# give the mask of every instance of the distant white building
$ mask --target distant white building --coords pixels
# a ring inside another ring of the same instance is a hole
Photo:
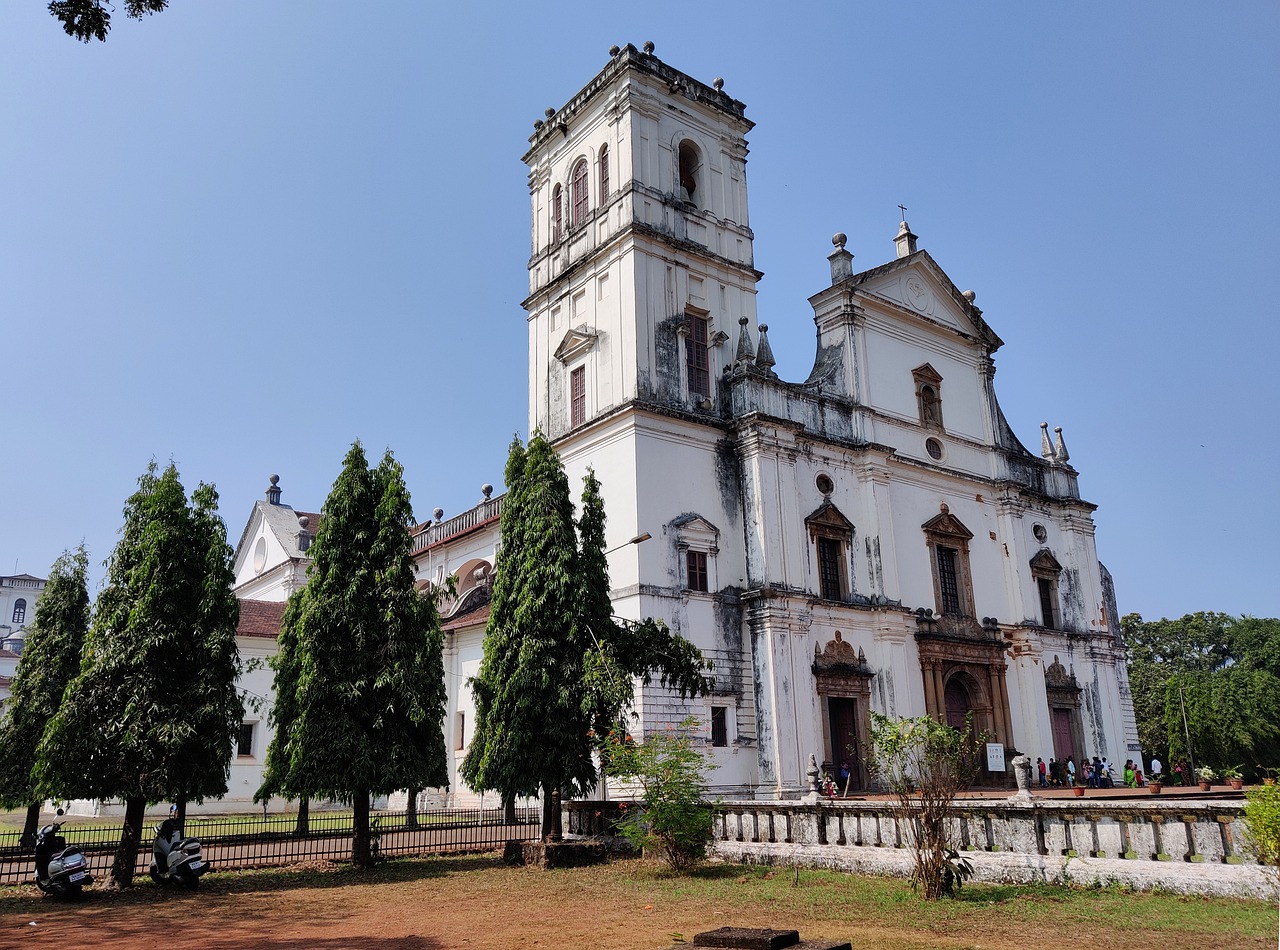
[[[7,576],[0,576],[0,711],[10,696],[10,687],[21,654],[25,644],[28,626],[34,623],[36,605],[47,584],[47,580],[26,574]]]
[[[1097,560],[1091,504],[1081,498],[1062,432],[1042,425],[1037,455],[1013,433],[996,399],[994,354],[1003,344],[969,292],[959,290],[903,220],[886,261],[858,271],[843,234],[833,238],[829,283],[810,296],[818,352],[807,379],[791,382],[776,375],[767,326],[759,322],[746,179],[748,121],[743,103],[659,61],[647,47],[615,49],[607,66],[564,106],[536,122],[527,153],[532,219],[528,298],[529,424],[553,440],[575,485],[593,467],[606,497],[614,608],[624,618],[657,617],[695,643],[715,663],[715,694],[688,703],[654,685],[637,691],[640,735],[696,715],[705,729],[717,794],[774,797],[801,793],[811,755],[828,770],[850,763],[855,787],[864,786],[870,712],[975,721],[1008,756],[1140,758],[1111,578]],[[446,521],[440,509],[414,536],[420,584],[458,577],[457,596],[443,605],[452,802],[474,802],[456,771],[475,727],[468,681],[480,664],[502,500],[486,485],[479,505]],[[242,599],[241,648],[248,655],[269,655],[283,600],[305,576],[306,546],[318,518],[281,506],[274,479],[266,502],[257,502],[236,553],[236,592]],[[249,787],[266,743],[261,718],[246,721],[253,747],[232,770]],[[244,685],[270,700],[268,677]],[[984,781],[1002,786],[1007,773],[996,769]],[[785,317],[773,332],[799,332]]]

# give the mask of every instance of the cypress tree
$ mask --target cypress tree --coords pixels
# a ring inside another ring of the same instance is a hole
[[[353,862],[363,868],[372,864],[369,818],[369,797],[402,788],[447,785],[447,773],[442,724],[445,705],[441,632],[433,598],[420,597],[415,584],[409,530],[414,522],[401,467],[388,452],[376,470],[370,470],[359,442],[353,445],[325,504],[324,515],[312,545],[307,587],[292,597],[285,614],[276,669],[276,734],[268,751],[268,767],[263,790],[308,797],[322,796],[352,803],[354,814]]]
[[[41,793],[55,797],[124,798],[125,823],[110,877],[120,887],[131,883],[146,804],[165,800],[201,800],[226,793],[233,742],[244,712],[234,684],[240,668],[234,637],[239,604],[231,594],[231,556],[213,487],[201,484],[190,505],[173,464],[159,474],[153,461],[126,505],[120,539],[107,563],[107,579],[97,601],[80,671],[67,688],[66,699],[46,730],[35,767]]]
[[[506,469],[507,490],[500,526],[502,539],[480,669],[470,683],[476,706],[476,728],[461,771],[472,788],[498,791],[505,801],[543,791],[543,838],[559,837],[561,790],[584,795],[596,781],[592,739],[632,701],[632,677],[646,681],[659,670],[665,683],[689,695],[710,689],[700,652],[652,619],[637,625],[620,624],[613,616],[604,550],[604,508],[595,474],[588,474],[581,521],[575,523],[567,479],[557,454],[546,439],[536,432],[525,449],[514,440]]]
[[[28,809],[22,840],[25,846],[33,844],[41,803],[32,774],[38,746],[47,725],[58,711],[67,685],[79,671],[83,646],[89,625],[90,603],[87,588],[87,557],[83,544],[73,552],[64,552],[52,566],[49,581],[36,606],[34,622],[28,633],[11,688],[11,699],[0,725],[0,807]]]

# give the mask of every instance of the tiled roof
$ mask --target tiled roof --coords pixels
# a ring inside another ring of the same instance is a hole
[[[270,638],[274,639],[278,636],[286,603],[245,599],[240,601],[240,617],[236,636]]]
[[[0,676],[0,688],[9,688],[12,682],[12,678],[5,676]]]
[[[442,625],[442,629],[447,632],[469,627],[486,625],[490,614],[490,604],[486,603],[465,613],[457,615],[449,619]]]
[[[20,658],[18,654],[7,649],[0,648],[0,659],[15,659]]]

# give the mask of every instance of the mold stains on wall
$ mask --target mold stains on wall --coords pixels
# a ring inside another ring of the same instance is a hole
[[[880,543],[878,536],[866,536],[865,545],[869,576],[870,592],[870,603],[875,604],[884,603],[886,599],[884,591],[883,566],[881,558]]]
[[[1088,632],[1088,617],[1081,590],[1079,570],[1073,567],[1062,570],[1059,580],[1059,592],[1061,608],[1061,628],[1069,632],[1084,633]]]
[[[647,394],[658,401],[671,405],[682,405],[684,400],[681,384],[680,345],[678,330],[686,325],[686,318],[681,314],[659,322],[655,328],[654,348],[655,366],[654,391]]]
[[[723,511],[732,519],[741,514],[743,497],[740,462],[735,444],[731,439],[721,439],[716,443],[714,457],[716,483],[721,499]]]
[[[761,710],[768,710],[772,705],[767,691],[771,678],[767,657],[767,644],[761,643],[763,638],[759,630],[753,625],[750,633],[752,648],[754,695],[756,711],[756,734],[758,753],[759,784],[763,786],[776,786],[778,782],[772,755],[776,740],[771,717],[761,714]]]
[[[810,387],[840,390],[843,374],[843,352],[842,345],[838,343],[825,347],[818,345],[814,366],[804,385]]]
[[[1101,689],[1098,677],[1097,667],[1093,666],[1092,675],[1084,691],[1086,728],[1092,739],[1092,747],[1096,750],[1095,754],[1110,757],[1102,713]]]

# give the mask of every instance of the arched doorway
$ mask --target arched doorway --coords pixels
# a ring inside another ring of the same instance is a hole
[[[966,717],[972,706],[970,695],[960,676],[952,676],[947,682],[944,690],[945,718],[947,725],[957,729],[964,729]]]

